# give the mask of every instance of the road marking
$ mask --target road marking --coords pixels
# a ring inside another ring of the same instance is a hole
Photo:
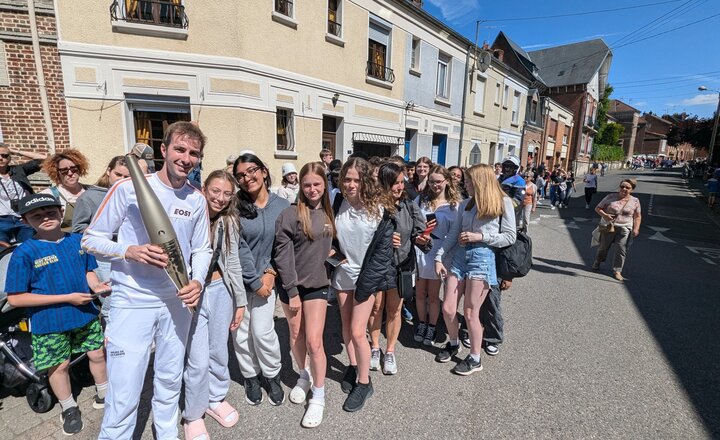
[[[665,232],[671,229],[669,228],[652,226],[646,226],[656,232]]]
[[[720,248],[694,247],[696,246],[686,246],[686,248],[695,254],[700,255],[703,260],[707,263],[713,265],[718,265],[714,260],[720,261]]]
[[[717,265],[716,263],[711,260],[707,258],[703,258],[703,260],[709,264],[713,265]]]
[[[680,217],[664,215],[656,214],[653,207],[654,203],[654,194],[651,194],[650,199],[648,206],[648,215],[656,217],[682,221],[686,222],[690,222],[704,224],[710,224],[710,222],[696,219]]]
[[[656,232],[656,233],[648,238],[650,240],[661,241],[663,242],[676,243],[675,241],[669,238],[664,236],[661,232]]]
[[[566,224],[566,228],[571,229],[580,229],[580,227],[573,221],[571,221]]]
[[[573,217],[573,220],[577,222],[583,222],[590,221],[591,219],[583,217]]]

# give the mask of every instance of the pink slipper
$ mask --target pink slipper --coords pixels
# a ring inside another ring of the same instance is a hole
[[[230,404],[223,400],[214,410],[209,408],[206,411],[207,414],[213,418],[220,424],[224,427],[229,428],[233,426],[238,422],[239,418],[238,412]]]
[[[190,422],[185,421],[183,425],[185,437],[186,440],[210,440],[210,438],[204,423],[204,421],[201,417],[200,419]]]

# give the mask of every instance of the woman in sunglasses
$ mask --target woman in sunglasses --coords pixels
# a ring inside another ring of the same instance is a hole
[[[34,230],[20,221],[20,217],[16,211],[18,201],[27,195],[32,194],[33,190],[27,176],[40,170],[41,162],[47,156],[39,153],[21,152],[0,144],[0,243],[10,244],[13,240],[18,243],[25,241],[34,235]],[[32,160],[19,165],[10,165],[13,154],[24,156]]]
[[[72,232],[72,221],[75,207],[77,200],[86,190],[86,186],[80,183],[80,178],[86,175],[89,167],[86,157],[79,151],[75,149],[66,149],[47,158],[43,164],[43,171],[47,173],[54,185],[47,189],[42,191],[42,193],[52,194],[61,201],[63,212],[63,219],[61,225],[61,229],[65,232]]]
[[[623,281],[622,271],[629,247],[634,237],[638,237],[641,224],[641,206],[639,200],[631,194],[636,187],[636,179],[623,179],[620,184],[618,192],[606,196],[595,208],[596,213],[609,224],[613,226],[610,231],[601,232],[597,253],[592,268],[598,271],[601,263],[605,261],[610,247],[614,242],[617,247],[614,257],[613,266],[614,278],[619,281]]]

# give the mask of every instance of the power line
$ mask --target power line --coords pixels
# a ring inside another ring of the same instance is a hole
[[[631,41],[611,48],[613,49],[621,48],[628,45],[633,44],[671,32],[696,24],[712,19],[716,17],[720,16],[720,12],[716,14],[712,15],[705,18],[688,23],[684,25],[680,26],[661,32],[642,38]]]
[[[670,16],[685,6],[691,3],[696,0],[687,0],[682,4],[657,17],[639,28],[634,30],[612,43],[611,45],[615,45],[620,43],[631,39],[635,35],[641,33],[650,26],[659,21],[665,21],[666,17]]]
[[[614,86],[620,84],[642,83],[654,81],[662,81],[671,79],[676,78],[687,78],[696,76],[709,75],[720,73],[720,69],[716,71],[713,71],[693,74],[681,75],[672,75],[664,77],[651,78],[647,79],[616,82],[613,83]]]
[[[508,18],[485,20],[481,21],[486,22],[515,21],[538,20],[568,17],[573,16],[578,16],[596,14],[612,12],[654,6],[671,3],[676,3],[683,0],[667,0],[665,1],[631,6],[609,9],[562,14],[544,16],[526,17]]]

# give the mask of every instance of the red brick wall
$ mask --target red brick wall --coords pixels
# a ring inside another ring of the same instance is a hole
[[[48,142],[46,134],[32,44],[28,42],[6,40],[4,44],[10,81],[10,86],[0,86],[0,122],[5,144],[13,148],[43,152],[48,151]],[[60,59],[56,44],[41,43],[40,48],[56,148],[60,150],[69,147],[69,135],[66,105],[63,95],[63,83]],[[1,10],[0,15],[0,30],[21,33],[30,38],[30,26],[27,13],[19,11],[9,11]],[[50,15],[36,15],[38,22],[38,32],[41,38],[45,36],[56,36],[55,17]]]

